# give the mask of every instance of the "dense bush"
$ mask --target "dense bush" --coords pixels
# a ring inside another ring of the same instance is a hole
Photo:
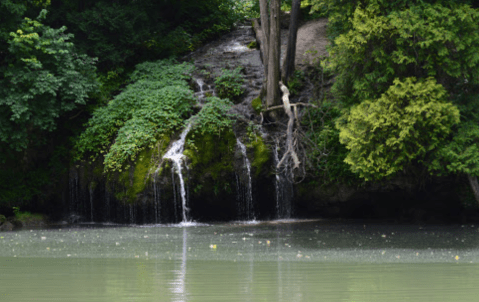
[[[231,114],[230,110],[233,105],[234,104],[227,99],[222,99],[215,97],[210,97],[206,99],[206,103],[200,111],[194,118],[194,123],[193,130],[198,133],[205,134],[220,135],[222,131],[226,130],[230,130],[232,126],[234,121],[235,115]]]
[[[215,79],[215,88],[220,98],[227,98],[233,101],[238,100],[239,96],[241,96],[244,92],[243,84],[245,79],[241,73],[243,67],[238,67],[232,70],[224,69],[223,70],[221,75]]]
[[[475,153],[477,116],[470,115],[479,82],[479,11],[466,5],[457,2],[425,1],[397,1],[397,5],[384,1],[348,1],[339,6],[337,1],[314,1],[330,7],[333,21],[343,25],[330,50],[330,56],[322,66],[337,76],[331,91],[345,111],[337,126],[340,131],[340,140],[349,150],[345,159],[353,171],[366,180],[378,179],[394,175],[400,171],[413,171],[409,168],[427,168],[433,173],[479,173]]]
[[[54,29],[41,23],[47,13],[44,9],[36,20],[25,18],[16,31],[10,33],[7,64],[0,67],[0,144],[4,150],[23,151],[30,147],[36,147],[41,145],[44,132],[50,132],[56,129],[58,119],[65,113],[74,110],[79,106],[86,104],[89,94],[95,91],[98,86],[95,76],[94,60],[77,52],[75,47],[71,41],[72,35],[66,33],[66,28]]]
[[[80,137],[76,146],[78,160],[89,154],[93,160],[103,154],[105,158],[104,162],[106,171],[121,170],[122,165],[129,159],[133,160],[143,149],[154,144],[159,136],[177,129],[183,125],[183,120],[189,116],[194,100],[193,93],[186,82],[194,66],[188,63],[178,64],[173,60],[165,60],[152,63],[148,62],[138,65],[131,77],[132,83],[125,88],[123,92],[110,101],[107,106],[97,109],[88,123],[85,131]]]
[[[340,130],[340,140],[350,152],[344,161],[350,165],[353,172],[357,173],[366,180],[377,179],[392,175],[403,170],[412,164],[428,162],[428,156],[431,156],[447,137],[451,130],[452,126],[459,123],[459,110],[452,104],[447,101],[447,91],[432,78],[420,81],[413,78],[407,78],[403,81],[396,80],[386,93],[376,100],[367,100],[358,105],[353,107],[349,113],[339,120],[337,125]]]

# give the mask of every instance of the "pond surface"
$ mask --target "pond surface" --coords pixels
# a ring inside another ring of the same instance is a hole
[[[435,301],[477,301],[479,294],[479,227],[472,225],[432,226],[368,224],[354,222],[315,221],[278,221],[251,224],[238,223],[184,226],[81,226],[70,228],[34,230],[0,233],[0,301],[7,301],[278,301]]]

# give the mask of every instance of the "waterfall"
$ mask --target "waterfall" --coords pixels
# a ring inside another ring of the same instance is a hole
[[[197,78],[196,81],[198,86],[200,90],[201,91],[199,91],[202,95],[204,92],[203,88],[204,84],[203,80],[201,78]]]
[[[69,207],[70,215],[75,215],[77,210],[78,202],[78,174],[76,170],[72,171],[74,172],[70,172],[69,183],[69,193],[70,197],[69,200],[70,202]]]
[[[94,184],[90,183],[89,188],[90,205],[90,221],[92,222],[94,221],[93,216],[93,211],[94,213],[93,207],[94,191],[93,185]]]
[[[172,286],[172,292],[175,296],[173,301],[179,302],[183,302],[187,301],[186,279],[187,265],[187,249],[188,237],[187,228],[183,227],[183,239],[182,252],[181,265],[179,269],[174,271],[176,276],[174,280],[171,284]]]
[[[110,197],[110,193],[106,185],[105,186],[105,199],[106,217],[106,222],[110,222],[111,220],[111,213],[110,204],[111,202]]]
[[[154,175],[153,177],[153,181],[154,201],[154,208],[155,218],[155,222],[157,225],[160,221],[161,202],[160,195],[160,188],[157,186],[156,181],[156,175]]]
[[[289,180],[287,176],[289,172],[287,167],[284,171],[277,171],[275,177],[275,184],[276,206],[277,218],[282,219],[287,219],[291,218],[292,214],[293,185]],[[279,162],[279,156],[278,151],[279,147],[277,144],[274,149],[274,153],[275,165]]]
[[[243,157],[243,168],[246,168],[248,180],[248,184],[246,190],[245,199],[245,203],[244,207],[245,211],[245,217],[248,221],[252,220],[254,221],[256,219],[254,213],[253,202],[252,189],[251,166],[251,165],[247,156],[246,150],[246,146],[238,139],[237,140],[237,144],[242,153]],[[239,189],[239,186],[240,188],[239,182],[237,184]]]
[[[189,132],[191,128],[191,123],[189,123],[185,130],[181,134],[180,139],[174,142],[172,146],[168,151],[163,157],[165,159],[170,159],[175,164],[176,172],[179,178],[180,182],[181,195],[182,207],[182,222],[188,222],[187,215],[188,210],[187,205],[185,185],[183,178],[182,171],[182,167],[181,167],[184,156],[183,154],[186,137]]]

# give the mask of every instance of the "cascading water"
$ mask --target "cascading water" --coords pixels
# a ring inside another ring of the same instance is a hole
[[[283,171],[277,171],[275,178],[276,208],[277,214],[277,218],[282,219],[287,219],[291,218],[292,214],[293,185],[289,180],[287,176],[289,172],[287,168]],[[278,151],[279,147],[280,146],[276,145],[273,151],[274,155],[275,163],[276,166],[279,162],[279,158]]]
[[[201,94],[204,93],[203,86],[204,86],[204,82],[201,78],[197,78],[199,79],[196,79],[196,81],[198,85],[200,91],[199,91]]]
[[[246,146],[237,138],[237,145],[242,153],[243,157],[243,168],[246,170],[248,183],[246,189],[244,203],[243,205],[240,205],[240,213],[243,213],[243,217],[248,221],[256,219],[254,213],[253,197],[252,190],[251,166],[251,165],[247,156],[246,150]],[[238,180],[237,187],[240,188],[240,183]]]
[[[111,201],[110,198],[110,193],[106,187],[105,186],[105,191],[104,189],[105,195],[105,203],[106,213],[106,217],[105,217],[107,222],[110,222],[111,218],[111,209],[110,205]]]
[[[182,204],[182,222],[188,222],[187,211],[188,213],[187,203],[187,199],[184,180],[183,181],[182,168],[181,166],[183,161],[184,156],[183,154],[186,137],[189,132],[191,128],[191,122],[185,129],[181,134],[180,139],[174,142],[172,146],[168,151],[163,157],[165,159],[170,159],[175,164],[176,172],[180,181],[180,189]]]
[[[157,225],[160,221],[161,203],[161,198],[160,200],[161,194],[160,188],[157,184],[156,179],[156,175],[154,175],[153,178],[153,182],[154,202],[154,206],[155,222]]]
[[[94,200],[93,202],[94,196],[94,192],[93,183],[90,183],[89,189],[90,207],[90,221],[92,222],[94,221],[93,212],[94,214],[93,206]]]
[[[71,170],[69,177],[69,198],[70,202],[69,207],[69,216],[68,218],[69,222],[73,223],[78,221],[80,217],[79,212],[81,199],[80,197],[80,193],[79,176],[77,171],[75,170]]]

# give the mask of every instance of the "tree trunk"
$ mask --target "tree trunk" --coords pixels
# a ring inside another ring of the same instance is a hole
[[[293,0],[291,13],[290,17],[289,36],[288,40],[287,51],[282,70],[282,79],[283,83],[287,84],[289,78],[295,69],[295,58],[297,38],[297,34],[299,23],[299,17],[301,2],[301,0]]]
[[[267,89],[266,105],[268,107],[280,104],[280,93],[279,89],[280,71],[280,4],[280,0],[270,0],[270,28],[268,62]],[[272,116],[273,120],[276,117]]]
[[[260,2],[260,8],[261,26],[263,33],[263,55],[264,73],[266,77],[268,74],[268,67],[269,37],[269,16],[268,11],[267,0],[259,0]]]
[[[478,202],[479,204],[479,184],[476,176],[470,175],[472,174],[467,174],[468,179],[475,198],[477,203]]]

